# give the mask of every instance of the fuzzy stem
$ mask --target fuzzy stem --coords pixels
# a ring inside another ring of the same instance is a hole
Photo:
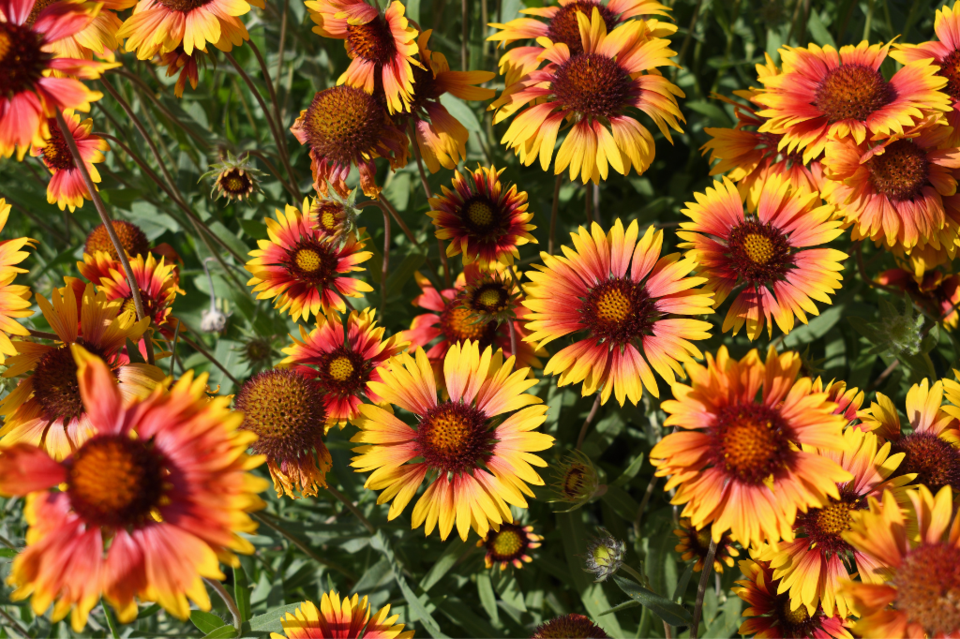
[[[152,319],[147,316],[140,292],[140,289],[127,256],[126,251],[117,235],[108,212],[80,154],[74,138],[60,110],[56,108],[55,113],[57,121],[63,137],[71,154],[74,165],[79,171],[96,209],[117,253],[127,279],[136,311],[139,320],[147,319],[152,324]],[[154,365],[154,355],[150,335],[144,337],[148,362]]]
[[[179,338],[189,346],[203,355],[221,371],[226,377],[230,379],[238,390],[242,384],[205,348],[198,343],[184,336]]]
[[[238,606],[233,598],[218,580],[216,580],[204,577],[203,579],[221,598],[229,610],[233,619],[234,626],[240,635],[242,628],[242,621]]]
[[[696,600],[693,612],[690,634],[691,639],[696,639],[698,635],[699,626],[702,615],[703,602],[707,586],[713,566],[717,545],[716,540],[712,537],[705,560],[698,586]]]

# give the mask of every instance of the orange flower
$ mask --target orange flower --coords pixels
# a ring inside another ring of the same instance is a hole
[[[116,36],[126,39],[125,50],[136,52],[139,59],[146,60],[175,50],[182,45],[183,51],[189,56],[197,50],[206,52],[206,44],[212,44],[225,52],[249,39],[249,34],[238,17],[249,12],[252,6],[264,9],[263,0],[139,0],[131,16],[126,19]]]
[[[90,200],[91,196],[82,177],[80,170],[75,164],[71,153],[55,118],[50,118],[48,122],[49,134],[43,145],[34,147],[30,155],[41,157],[51,174],[51,178],[47,188],[47,203],[56,203],[62,211],[68,206],[71,212],[82,206],[84,199]],[[91,179],[94,183],[99,183],[101,178],[94,164],[105,161],[104,152],[109,150],[109,145],[100,137],[92,134],[93,120],[89,119],[82,121],[68,109],[64,114],[65,120]]]

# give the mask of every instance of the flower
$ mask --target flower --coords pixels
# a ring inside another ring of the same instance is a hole
[[[115,52],[120,46],[121,42],[117,37],[117,33],[122,23],[116,12],[127,9],[135,5],[137,0],[102,0],[103,7],[96,14],[87,26],[74,34],[63,38],[51,44],[50,50],[61,57],[91,60],[94,56],[112,63],[115,59]],[[41,11],[56,0],[36,0],[36,1],[25,24],[31,25],[35,22]]]
[[[130,257],[146,254],[150,248],[148,239],[140,227],[132,223],[121,220],[112,220],[111,224],[120,241],[121,245]],[[89,233],[85,241],[84,253],[94,256],[99,252],[105,253],[119,265],[119,256],[106,228],[103,224],[99,224]]]
[[[323,440],[327,418],[322,391],[317,383],[295,370],[285,369],[274,369],[260,372],[245,382],[236,396],[235,407],[244,417],[241,428],[254,432],[258,436],[252,447],[257,454],[264,455],[278,498],[285,494],[296,500],[298,491],[304,496],[316,496],[318,488],[327,487],[325,476],[331,467],[332,458]]]
[[[88,112],[92,103],[101,98],[102,94],[89,89],[79,81],[99,78],[102,72],[121,65],[62,56],[52,51],[60,42],[82,31],[94,20],[100,5],[75,2],[56,2],[50,4],[34,15],[35,0],[1,0],[0,5],[0,157],[10,157],[16,149],[19,161],[31,147],[44,146],[44,140],[50,137],[48,120],[57,110],[72,109]]]
[[[672,142],[668,127],[682,132],[677,120],[684,121],[675,97],[685,97],[682,91],[658,72],[658,67],[675,66],[668,40],[648,35],[649,26],[642,20],[626,22],[609,33],[598,9],[594,7],[590,18],[578,12],[576,16],[585,51],[573,54],[566,44],[542,40],[546,48],[539,58],[550,61],[542,70],[529,72],[489,107],[498,110],[493,122],[501,122],[529,104],[534,103],[514,118],[502,140],[528,167],[539,157],[543,171],[549,168],[560,127],[566,120],[573,123],[559,149],[554,170],[559,175],[569,166],[571,181],[581,175],[583,182],[606,180],[611,167],[625,176],[633,166],[640,175],[650,166],[656,152],[651,133],[633,117],[627,109],[638,109],[652,118],[666,138]]]
[[[835,414],[843,416],[848,424],[855,421],[866,395],[856,387],[847,387],[846,382],[840,380],[824,383],[821,377],[816,377],[811,388],[814,393],[826,392],[828,401],[837,403],[837,407],[834,411]]]
[[[694,572],[701,572],[705,563],[711,541],[710,529],[705,528],[697,529],[692,526],[689,519],[685,518],[680,521],[679,527],[673,531],[679,540],[675,550],[684,562],[697,558],[693,568]],[[734,558],[739,556],[739,551],[735,548],[729,535],[725,533],[717,543],[713,563],[713,570],[718,573],[723,573],[725,565],[732,568],[734,564]]]
[[[960,383],[947,379],[930,384],[927,379],[910,387],[906,397],[905,407],[912,433],[902,434],[900,417],[893,402],[881,393],[877,393],[878,402],[860,413],[862,428],[873,432],[883,439],[891,441],[893,453],[903,453],[904,457],[894,476],[913,475],[917,484],[923,484],[932,490],[938,490],[944,486],[951,486],[960,491],[960,429],[956,420],[960,415],[960,410],[955,405],[960,402]],[[954,405],[943,405],[944,394]]]
[[[853,612],[851,601],[838,593],[839,586],[855,569],[866,582],[875,579],[873,572],[875,565],[865,556],[851,547],[842,536],[850,527],[854,510],[865,507],[868,496],[879,497],[885,489],[898,490],[913,479],[914,475],[893,474],[904,458],[904,453],[892,454],[890,442],[882,444],[875,434],[857,429],[848,429],[843,434],[843,449],[838,451],[809,449],[835,462],[854,477],[851,481],[838,483],[840,499],[831,499],[821,507],[813,508],[798,516],[793,527],[797,539],[766,547],[753,556],[769,562],[774,578],[780,581],[777,593],[789,592],[791,609],[802,604],[811,617],[819,606],[827,616],[835,614],[845,618]]]
[[[201,180],[212,175],[217,175],[211,190],[211,198],[216,192],[216,199],[223,195],[229,200],[241,201],[260,190],[257,175],[261,172],[249,166],[249,155],[244,154],[238,160],[228,149],[221,157],[221,162],[210,166],[210,170],[201,176]]]
[[[955,197],[960,170],[960,150],[943,146],[949,130],[931,123],[904,136],[894,135],[881,142],[857,144],[850,138],[828,141],[823,162],[827,179],[822,190],[824,199],[835,206],[848,225],[853,225],[852,240],[867,238],[907,251],[929,245],[938,250],[942,248],[951,257],[955,254],[960,206],[960,198]]]
[[[313,602],[306,601],[293,613],[286,613],[280,621],[285,634],[271,633],[271,639],[360,639],[410,639],[415,635],[412,630],[403,632],[404,624],[395,624],[400,615],[389,616],[390,605],[385,606],[371,616],[371,608],[366,597],[360,600],[358,594],[341,599],[337,591],[332,591],[323,594],[319,611]]]
[[[841,432],[845,423],[823,393],[813,393],[810,378],[798,378],[801,357],[792,351],[780,355],[771,347],[764,362],[755,348],[739,361],[731,359],[724,345],[715,356],[708,353],[705,367],[690,361],[685,366],[691,385],[673,383],[673,398],[660,404],[668,416],[662,425],[681,429],[662,438],[649,455],[658,477],[669,477],[664,490],[677,490],[672,504],[686,504],[681,515],[689,518],[696,529],[712,524],[712,537],[718,541],[728,529],[732,539],[744,546],[790,538],[797,511],[824,505],[829,497],[839,501],[838,483],[849,481],[854,477],[830,458],[800,448],[801,444],[834,451],[844,446]]]
[[[791,191],[790,184],[774,174],[765,181],[756,207],[745,211],[741,195],[731,180],[716,181],[702,193],[694,193],[696,202],[688,202],[682,212],[692,220],[682,223],[678,236],[686,242],[679,247],[687,249],[685,257],[698,263],[697,274],[706,278],[705,290],[714,291],[713,307],[717,307],[738,287],[743,287],[728,310],[722,328],[724,332],[732,329],[735,336],[745,324],[748,338],[757,340],[765,326],[772,337],[773,321],[785,334],[793,330],[795,317],[807,324],[807,314],[819,315],[814,300],[830,305],[830,294],[840,289],[842,262],[848,255],[834,249],[815,248],[842,235],[841,222],[832,219],[833,207],[821,205],[817,192]]]
[[[838,52],[833,46],[783,47],[779,50],[782,63],[782,73],[758,78],[765,88],[755,99],[765,107],[758,114],[768,119],[758,131],[783,135],[778,147],[789,152],[802,151],[804,164],[824,153],[827,141],[851,137],[858,145],[869,137],[876,139],[902,132],[930,116],[949,111],[949,99],[940,89],[946,85],[947,80],[936,75],[937,68],[928,59],[910,63],[895,73],[888,82],[878,70],[887,56],[890,45],[870,45],[865,40],[861,44],[842,46]]]
[[[676,254],[660,257],[664,233],[649,227],[638,243],[639,227],[635,219],[625,231],[619,218],[607,234],[595,222],[589,233],[583,226],[570,235],[575,248],[562,247],[564,256],[541,255],[544,264],[527,274],[534,284],[527,286],[527,298],[523,303],[531,312],[525,327],[531,334],[523,339],[543,346],[556,339],[572,334],[586,333],[582,339],[556,353],[546,365],[545,374],[559,374],[559,386],[583,382],[582,395],[586,396],[599,391],[603,403],[614,393],[621,406],[628,397],[635,405],[640,399],[644,388],[657,397],[659,390],[650,366],[671,384],[682,369],[678,362],[702,355],[691,341],[709,338],[710,323],[681,316],[711,313],[712,294],[694,288],[705,282],[704,278],[687,277],[695,263]]]
[[[166,66],[166,77],[177,75],[174,91],[176,98],[182,98],[188,80],[192,89],[196,89],[199,80],[198,71],[199,63],[206,59],[207,53],[195,48],[192,54],[186,54],[182,44],[172,50],[158,54],[158,58],[155,62],[158,66]]]
[[[247,365],[251,374],[257,373],[263,370],[273,368],[275,357],[280,355],[279,335],[263,335],[240,327],[241,337],[240,344],[232,350],[239,353],[240,362]]]
[[[617,25],[634,17],[657,15],[668,16],[669,9],[655,0],[609,0],[605,3],[598,0],[559,0],[559,6],[549,6],[521,9],[519,13],[546,19],[547,23],[533,18],[518,18],[505,24],[492,23],[487,26],[501,30],[488,37],[487,41],[495,41],[507,46],[518,40],[538,40],[543,36],[555,43],[564,43],[572,54],[584,53],[579,28],[578,15],[583,15],[589,19],[595,7],[608,30],[614,29]],[[506,76],[507,87],[540,65],[539,55],[545,50],[539,46],[521,46],[509,50],[499,59],[500,73]],[[654,19],[647,19],[648,25],[657,30],[659,35],[667,36],[676,32],[676,27],[669,23],[660,23]]]
[[[498,564],[501,572],[511,564],[518,569],[522,568],[523,563],[529,563],[533,561],[528,552],[541,546],[542,537],[533,533],[533,526],[523,526],[516,524],[502,523],[497,531],[489,531],[486,537],[477,542],[477,547],[486,547],[485,562],[486,568],[491,568]]]
[[[104,291],[94,293],[93,285],[72,279],[65,286],[54,290],[50,301],[37,294],[36,301],[45,319],[58,336],[60,344],[50,345],[27,342],[16,342],[18,354],[8,360],[4,377],[13,378],[32,371],[31,375],[20,380],[16,388],[0,402],[0,414],[5,417],[0,433],[0,447],[21,443],[40,447],[58,461],[65,458],[96,433],[96,425],[82,400],[77,381],[77,365],[70,349],[70,344],[79,344],[105,361],[124,401],[145,397],[165,376],[158,367],[144,363],[131,363],[123,351],[127,341],[137,343],[150,325],[149,317],[137,322],[134,314],[119,314],[122,300],[108,301]]]
[[[607,490],[606,485],[601,484],[599,474],[591,459],[579,449],[574,449],[551,467],[552,472],[551,497],[548,501],[556,501],[565,502],[573,505],[567,512],[578,509],[593,499],[602,496]]]
[[[537,228],[530,223],[534,215],[527,211],[527,194],[512,184],[506,191],[499,178],[503,171],[479,166],[476,170],[465,174],[457,170],[452,181],[453,190],[442,187],[442,194],[428,199],[431,210],[427,213],[433,220],[437,238],[449,241],[445,252],[449,258],[462,253],[465,266],[477,261],[479,268],[488,268],[497,263],[512,265],[519,256],[518,246],[537,241],[529,232]]]
[[[0,365],[4,364],[7,356],[16,356],[18,351],[9,336],[27,336],[30,332],[16,319],[32,316],[30,300],[31,292],[28,286],[13,284],[18,274],[26,273],[27,270],[16,266],[30,255],[22,248],[36,246],[36,241],[26,237],[0,240]],[[0,198],[0,233],[6,225],[11,208],[4,198]]]
[[[349,273],[364,270],[358,265],[372,258],[372,253],[363,250],[364,243],[351,234],[343,243],[333,243],[315,225],[309,201],[305,198],[301,210],[287,204],[284,211],[276,210],[276,219],[265,218],[269,239],[258,241],[258,248],[248,254],[255,258],[246,263],[246,269],[253,275],[247,283],[258,294],[257,299],[275,299],[274,307],[282,313],[289,312],[294,320],[308,320],[311,315],[319,315],[331,308],[343,313],[347,307],[342,297],[360,297],[361,293],[374,290],[361,280],[344,276]]]
[[[153,327],[169,338],[173,336],[176,324],[172,320],[172,306],[177,295],[186,293],[179,286],[179,275],[175,264],[166,263],[162,256],[158,262],[153,253],[147,253],[146,258],[141,254],[129,260],[133,275],[139,289],[146,317],[151,319]],[[119,308],[119,313],[130,313],[135,319],[136,311],[128,279],[123,271],[113,267],[108,275],[95,282],[98,290],[104,292],[108,301],[121,300],[123,305]]]
[[[537,627],[531,639],[605,639],[610,636],[587,617],[579,614],[568,614],[544,623]]]
[[[525,495],[534,496],[528,484],[544,485],[533,466],[546,466],[546,462],[532,453],[549,449],[555,438],[535,430],[545,422],[546,408],[538,397],[524,392],[537,383],[528,376],[528,369],[514,370],[515,358],[503,359],[503,352],[488,347],[481,351],[477,341],[451,346],[444,360],[443,377],[449,400],[437,402],[437,379],[422,348],[417,349],[415,358],[405,354],[393,359],[391,367],[379,370],[383,381],[368,384],[383,401],[415,415],[415,429],[384,408],[364,403],[360,408],[361,416],[355,423],[361,431],[350,440],[360,444],[351,463],[358,473],[372,471],[364,486],[374,491],[384,489],[377,499],[380,504],[392,501],[388,516],[389,521],[400,515],[429,474],[436,474],[412,511],[412,528],[424,525],[427,536],[439,525],[440,538],[446,539],[455,525],[462,540],[466,540],[471,527],[482,537],[503,523],[513,523],[509,504],[526,509]]]
[[[238,17],[249,12],[252,6],[264,9],[263,0],[139,0],[132,15],[127,18],[117,33],[117,37],[126,39],[125,46],[126,51],[136,51],[139,60],[147,60],[157,55],[171,52],[181,47],[186,55],[192,55],[196,49],[205,52],[208,42],[223,51],[228,51],[249,39],[249,34]]]
[[[189,370],[169,391],[159,385],[146,398],[125,398],[108,363],[73,342],[67,352],[74,359],[78,391],[87,419],[89,438],[56,462],[44,450],[22,441],[0,452],[0,493],[26,496],[27,546],[14,560],[9,580],[16,588],[12,599],[30,598],[35,615],[41,615],[55,599],[52,622],[71,614],[71,625],[77,633],[84,628],[88,614],[101,598],[112,605],[121,623],[129,623],[137,616],[137,599],[155,601],[173,615],[184,620],[190,616],[189,598],[199,609],[210,610],[210,600],[201,578],[224,579],[218,564],[240,565],[236,553],[253,553],[254,547],[238,533],[253,533],[257,526],[247,513],[265,506],[257,495],[267,483],[247,472],[262,462],[244,452],[255,437],[237,431],[242,417],[227,410],[228,398],[206,396],[206,374],[196,377]]]
[[[360,416],[359,408],[365,398],[374,403],[380,403],[380,399],[371,389],[370,382],[381,382],[379,367],[392,357],[404,351],[407,345],[398,334],[384,339],[385,328],[377,326],[374,316],[374,309],[366,308],[359,312],[353,310],[346,320],[346,331],[341,316],[331,312],[317,317],[317,326],[309,332],[301,325],[300,330],[301,340],[293,339],[293,344],[282,351],[288,356],[279,364],[294,369],[302,375],[315,381],[321,391],[328,421],[327,428],[336,423],[341,429]]]
[[[704,132],[713,138],[700,148],[703,153],[710,151],[710,163],[716,162],[709,175],[723,174],[738,185],[739,191],[751,208],[756,209],[765,180],[772,175],[779,175],[795,189],[811,192],[821,190],[823,179],[822,154],[804,162],[801,153],[781,151],[780,145],[783,135],[758,131],[768,120],[756,112],[761,107],[757,101],[760,90],[751,88],[745,91],[734,91],[735,95],[746,100],[747,104],[718,96],[723,101],[733,105],[738,124],[733,128],[704,128]],[[756,64],[759,77],[779,74],[780,70],[773,62],[768,53],[765,64]]]
[[[927,313],[939,319],[940,323],[948,330],[955,329],[959,320],[957,309],[960,304],[960,276],[953,274],[944,274],[935,269],[926,271],[917,275],[903,269],[895,268],[883,272],[877,278],[877,282],[886,286],[892,286],[908,293],[912,300],[926,310]]]
[[[493,346],[504,351],[507,357],[517,357],[517,366],[543,368],[539,358],[547,353],[523,341],[527,333],[523,330],[521,321],[529,312],[515,301],[508,310],[513,312],[515,318],[512,322],[516,346],[516,354],[512,349],[509,324],[488,318],[490,311],[489,307],[483,305],[479,297],[468,297],[466,291],[476,282],[485,278],[474,264],[468,267],[455,281],[454,288],[437,291],[426,277],[418,273],[414,276],[423,293],[412,300],[413,305],[432,312],[419,315],[414,318],[410,329],[402,333],[402,339],[410,342],[410,350],[423,346],[437,374],[438,380],[442,382],[441,365],[450,347],[473,339],[483,348]],[[494,291],[498,297],[514,298],[513,288],[485,289]],[[476,306],[484,306],[480,311]]]
[[[765,563],[747,559],[739,561],[739,566],[746,579],[737,581],[738,586],[732,590],[750,606],[743,612],[744,620],[739,629],[740,635],[754,635],[759,639],[803,638],[824,639],[852,639],[852,634],[847,630],[848,622],[838,616],[828,616],[820,609],[811,615],[803,605],[794,609],[787,594],[778,594],[778,581],[774,579],[771,568]]]
[[[346,86],[338,86],[316,93],[309,107],[302,111],[290,130],[300,143],[308,145],[315,188],[321,195],[328,196],[328,182],[338,194],[345,197],[349,194],[345,181],[353,164],[359,168],[361,189],[368,197],[376,198],[381,189],[375,182],[376,175],[375,158],[385,157],[393,170],[406,165],[408,141],[405,134],[395,126],[376,97],[369,95],[362,90]]]
[[[399,0],[391,2],[383,14],[364,0],[307,0],[306,4],[312,20],[318,25],[312,31],[324,37],[345,40],[345,48],[352,62],[336,83],[364,90],[368,95],[381,88],[386,98],[386,104],[391,114],[409,110],[414,90],[414,68],[422,66],[414,57],[418,51],[416,41],[418,32],[404,15],[405,7]]]
[[[960,7],[956,2],[952,8],[947,3],[937,11],[934,28],[938,40],[916,44],[896,43],[896,49],[889,56],[902,64],[931,63],[938,69],[936,75],[946,79],[946,86],[942,87],[942,91],[947,94],[953,107],[947,112],[946,122],[951,128],[949,146],[960,146],[960,64]]]
[[[314,198],[311,205],[310,214],[316,229],[334,240],[342,240],[352,233],[359,233],[357,226],[360,210],[355,207],[356,197],[356,188],[346,197],[342,197],[333,189],[329,189],[326,198]]]
[[[414,86],[409,107],[409,116],[405,113],[397,114],[397,121],[410,117],[415,131],[416,143],[429,170],[434,174],[442,167],[454,170],[461,159],[466,160],[466,143],[469,137],[468,131],[446,108],[440,101],[441,96],[448,93],[462,100],[475,101],[485,101],[494,97],[496,91],[475,86],[493,80],[496,74],[486,71],[452,71],[443,53],[429,51],[428,44],[432,29],[420,34],[417,44],[423,67],[413,67]]]
[[[585,571],[593,574],[596,578],[594,583],[602,582],[617,572],[623,564],[626,553],[625,543],[615,538],[605,528],[598,528],[599,535],[592,538],[588,544],[585,559]]]
[[[51,204],[56,203],[62,211],[68,206],[72,213],[77,207],[82,207],[84,199],[91,199],[80,170],[75,164],[70,151],[55,118],[49,118],[48,123],[49,137],[44,140],[44,145],[33,147],[31,155],[41,157],[51,174],[51,178],[47,188],[47,201]],[[99,184],[101,178],[94,164],[105,160],[103,153],[110,148],[105,140],[91,133],[93,125],[92,118],[82,121],[68,109],[64,114],[65,120],[92,181]]]
[[[905,637],[912,639],[953,637],[960,631],[960,608],[957,603],[960,593],[960,518],[954,515],[952,489],[946,486],[933,495],[927,486],[909,491],[910,506],[906,518],[901,506],[889,491],[884,493],[881,501],[871,497],[868,509],[855,514],[852,530],[845,534],[846,540],[856,549],[870,558],[876,566],[874,578],[868,583],[847,582],[845,593],[853,600],[860,617],[853,629],[857,636],[866,638]]]

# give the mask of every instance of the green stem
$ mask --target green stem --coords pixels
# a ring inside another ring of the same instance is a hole
[[[717,546],[717,542],[715,538],[711,537],[710,544],[705,558],[701,575],[698,586],[696,600],[693,612],[691,626],[690,635],[691,639],[696,639],[698,636],[699,626],[702,616],[702,612],[703,602],[707,586],[713,566]]]
[[[251,513],[251,517],[281,535],[306,555],[316,562],[340,573],[355,582],[356,578],[351,572],[335,563],[320,557],[302,541],[287,531],[280,525],[269,520],[276,519],[282,522],[279,518],[265,513]]]
[[[360,521],[370,534],[375,534],[376,528],[360,511],[355,504],[341,492],[332,486],[327,486],[327,490],[350,511]]]
[[[120,639],[119,627],[115,618],[109,608],[109,605],[105,602],[101,600],[101,606],[109,629],[113,639]]]
[[[222,599],[233,617],[234,627],[236,628],[238,635],[242,633],[242,621],[238,606],[233,598],[218,580],[216,580],[204,577],[203,579]]]

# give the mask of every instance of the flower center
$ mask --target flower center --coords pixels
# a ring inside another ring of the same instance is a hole
[[[144,441],[121,435],[98,435],[82,445],[69,463],[67,489],[72,509],[90,525],[113,527],[139,527],[149,522],[151,513],[163,503],[165,471],[163,458],[150,441]]]
[[[556,43],[562,42],[569,47],[572,56],[584,52],[579,29],[577,14],[584,14],[589,20],[595,7],[599,10],[601,18],[605,23],[608,32],[613,30],[617,24],[616,15],[604,5],[596,0],[580,0],[561,6],[549,23],[547,37],[552,41]]]
[[[895,200],[906,200],[919,196],[923,187],[928,184],[928,163],[925,151],[910,140],[899,140],[888,145],[882,154],[875,155],[865,164],[869,170],[869,183],[879,193]]]
[[[750,220],[742,223],[731,231],[728,241],[729,253],[734,269],[744,281],[751,285],[766,284],[782,279],[793,264],[793,259],[790,253],[790,247],[784,233],[768,224],[762,224],[755,220]]]
[[[305,272],[312,273],[320,269],[322,265],[322,258],[315,250],[308,248],[304,248],[297,251],[295,257],[295,261],[298,268]]]
[[[592,53],[582,53],[568,59],[556,70],[551,88],[557,100],[565,109],[573,111],[583,117],[596,118],[608,118],[618,113],[627,106],[631,88],[631,81],[629,76],[618,63],[608,56]]]
[[[372,367],[369,363],[365,362],[361,354],[342,346],[336,350],[322,355],[318,358],[309,358],[299,363],[316,366],[315,373],[323,392],[340,396],[347,396],[354,395],[362,391],[369,378],[369,373]]]
[[[581,308],[582,322],[586,324],[595,336],[614,345],[621,345],[650,333],[656,318],[655,302],[650,299],[643,285],[628,279],[620,278],[608,280],[596,286],[590,291]]]
[[[785,459],[790,452],[787,428],[778,411],[763,405],[746,404],[727,406],[721,409],[715,419],[714,430],[716,434],[716,463],[725,467],[726,471],[745,483],[760,484],[785,464]]]
[[[323,243],[308,239],[304,239],[289,251],[288,268],[290,275],[297,280],[311,286],[321,287],[329,284],[336,276],[338,260],[333,248],[327,243]]]
[[[341,85],[317,93],[304,117],[303,124],[309,144],[317,156],[343,164],[355,163],[363,155],[372,153],[380,142],[386,115],[382,106],[371,96],[359,89]]]
[[[897,571],[893,581],[897,589],[896,608],[905,612],[910,622],[920,624],[928,636],[948,636],[960,629],[960,555],[952,544],[941,543],[937,544],[924,544],[909,552]]]
[[[893,442],[893,452],[905,452],[905,457],[895,472],[897,476],[912,473],[917,473],[914,484],[924,484],[934,493],[943,487],[948,485],[960,491],[960,451],[948,442],[928,432],[915,432]]]
[[[518,556],[525,546],[524,539],[516,528],[508,524],[502,524],[499,532],[493,533],[491,539],[488,543],[488,547],[495,559],[502,561],[511,559]]]
[[[338,357],[329,364],[328,371],[331,377],[339,381],[343,381],[350,377],[355,370],[353,365],[347,357]]]
[[[469,231],[478,236],[479,240],[490,241],[495,240],[499,233],[502,217],[499,206],[484,195],[476,195],[464,202],[460,209],[460,216]]]
[[[493,443],[488,429],[486,415],[469,404],[448,401],[437,406],[424,416],[418,425],[416,441],[419,452],[430,467],[439,471],[443,475],[450,473],[457,475],[475,468],[480,461],[491,452]]]
[[[149,242],[146,236],[138,226],[122,220],[113,220],[112,225],[121,245],[130,256],[145,255],[149,249]],[[105,227],[102,223],[94,229],[87,237],[84,249],[85,253],[93,255],[98,251],[106,252],[115,260],[120,259]]]
[[[351,57],[360,57],[382,65],[391,61],[397,53],[393,35],[384,17],[379,16],[367,24],[347,26],[347,48]]]
[[[469,301],[469,307],[476,312],[482,315],[486,313],[495,314],[502,313],[510,308],[510,295],[504,283],[499,281],[491,281],[483,284],[473,291]]]
[[[61,421],[64,425],[84,415],[85,411],[79,389],[76,364],[68,346],[62,346],[43,355],[36,367],[32,377],[34,396],[44,409],[44,416],[49,422]],[[87,346],[88,350],[94,350]]]
[[[492,289],[487,289],[480,293],[477,298],[480,305],[489,309],[498,309],[504,300],[500,290]]]
[[[256,375],[242,385],[235,402],[235,409],[245,414],[242,428],[255,432],[260,438],[251,446],[256,452],[275,459],[297,459],[302,452],[311,449],[323,434],[326,414],[323,402],[323,393],[318,384],[292,369],[270,369]]]
[[[161,4],[172,11],[187,13],[204,6],[213,1],[214,0],[158,0]]]
[[[782,618],[785,624],[791,629],[804,624],[811,619],[810,618],[805,606],[802,604],[795,609],[791,609],[791,602],[789,597],[785,597],[781,605]],[[795,635],[791,634],[791,636],[803,636],[801,635]]]
[[[246,195],[251,192],[253,185],[253,181],[245,173],[235,169],[230,169],[221,174],[219,180],[219,184],[223,190],[230,196],[237,197]]]
[[[51,169],[59,171],[75,168],[71,153],[59,128],[55,120],[52,120],[50,128],[50,137],[47,141],[47,145],[42,150],[42,154],[45,164]]]
[[[562,495],[569,501],[575,501],[584,497],[583,489],[585,485],[588,469],[585,465],[578,462],[573,462],[564,474],[560,483]]]
[[[829,123],[850,119],[865,121],[869,116],[892,102],[896,97],[895,89],[889,84],[877,70],[862,64],[844,64],[829,71],[818,87],[813,105],[827,117]]]
[[[490,206],[485,202],[481,201],[473,201],[466,210],[468,219],[479,227],[486,228],[492,225],[495,219],[494,213]]]
[[[318,228],[328,234],[334,234],[338,229],[338,222],[342,211],[342,207],[339,203],[325,202],[316,207],[316,224]]]
[[[42,77],[42,73],[46,68],[51,55],[42,51],[44,41],[41,35],[33,31],[30,27],[3,21],[0,25],[0,95],[8,98],[29,89]]]
[[[36,0],[36,1],[29,15],[24,23],[29,26],[33,26],[40,13],[46,8],[55,2],[57,0]],[[0,58],[2,58],[1,54]]]
[[[948,79],[947,86],[942,90],[952,97],[954,101],[960,101],[960,50],[954,50],[940,62],[940,69],[936,74],[940,76]]]
[[[798,514],[794,529],[802,529],[810,541],[810,547],[818,549],[821,553],[830,554],[844,553],[850,550],[850,546],[842,539],[842,533],[850,529],[852,511],[862,507],[865,503],[855,496],[844,496],[840,501],[831,499],[825,507],[820,509],[812,508],[806,513]]]
[[[456,302],[448,303],[448,307],[441,315],[441,329],[447,339],[453,342],[460,342],[468,340],[476,340],[484,347],[491,344],[497,329],[496,321],[484,321],[469,309],[453,306]]]

